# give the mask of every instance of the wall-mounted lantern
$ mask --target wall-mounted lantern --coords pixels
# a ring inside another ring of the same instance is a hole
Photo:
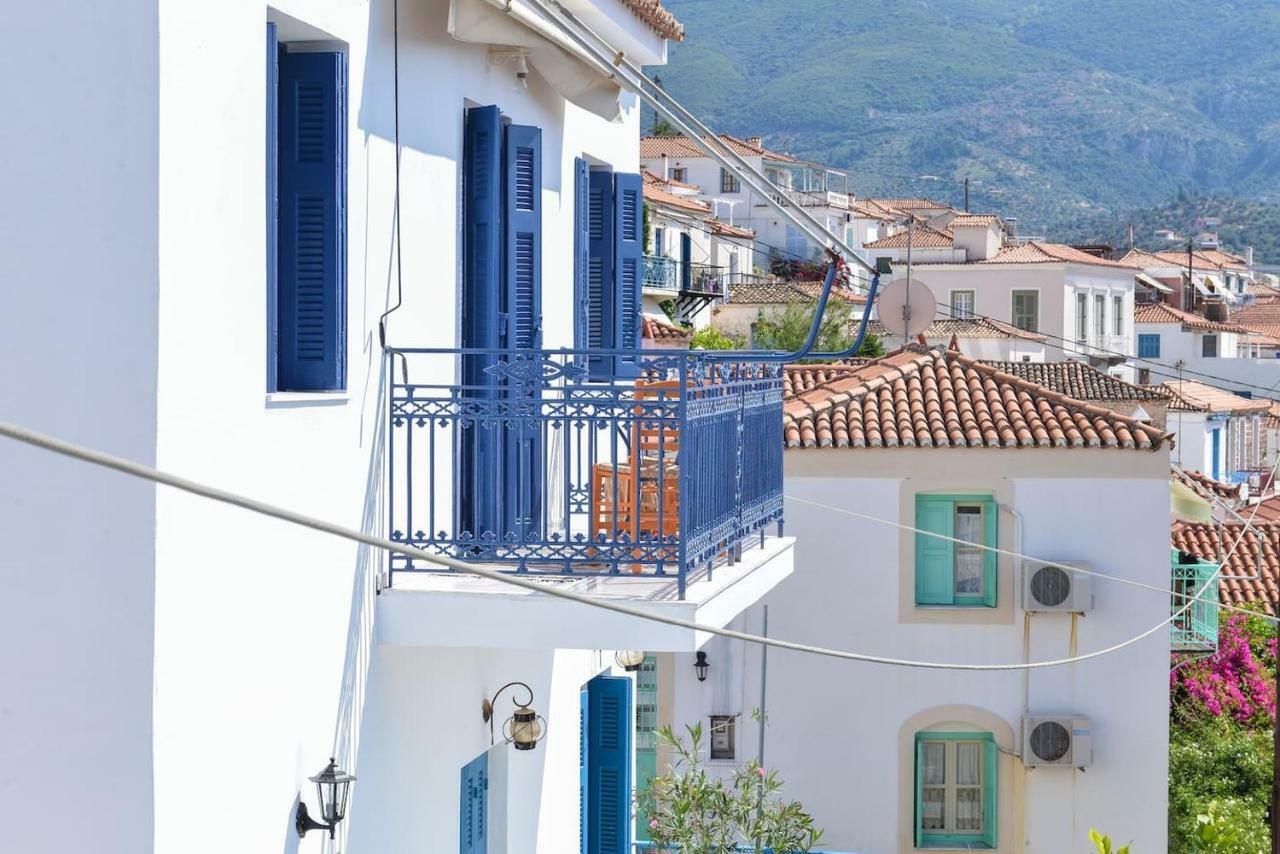
[[[493,722],[494,714],[494,706],[502,692],[509,688],[520,687],[524,689],[529,699],[523,704],[513,699],[516,708],[513,714],[504,723],[502,727],[505,742],[513,744],[517,750],[532,750],[545,735],[546,728],[545,720],[532,709],[534,698],[531,688],[523,682],[511,682],[501,687],[491,699],[482,700],[482,716],[484,721],[490,725],[491,745],[496,741]]]
[[[616,653],[615,658],[616,664],[628,672],[634,672],[639,670],[642,665],[645,658],[645,652],[636,650],[621,650]]]
[[[703,682],[706,680],[708,671],[710,666],[707,660],[707,654],[703,651],[696,652],[696,659],[694,664],[694,668],[696,672],[698,681]]]
[[[304,837],[309,830],[328,830],[331,839],[335,838],[337,826],[345,816],[351,783],[355,781],[357,777],[345,773],[336,763],[336,759],[332,757],[325,769],[318,774],[309,778],[316,786],[324,822],[318,822],[310,817],[305,803],[300,800],[295,815],[295,829],[300,837]]]

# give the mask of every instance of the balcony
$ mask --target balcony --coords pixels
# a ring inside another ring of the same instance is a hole
[[[678,265],[676,260],[664,256],[644,255],[644,270],[643,287],[677,292],[679,279]]]
[[[388,355],[388,508],[391,539],[434,553],[472,561],[506,572],[548,576],[598,576],[670,582],[675,598],[683,599],[692,573],[709,577],[714,567],[737,563],[748,540],[764,545],[765,529],[782,521],[782,380],[779,365],[716,360],[701,352],[571,351],[392,350]],[[426,560],[397,554],[389,556],[392,581],[406,573],[450,572]]]
[[[1172,613],[1177,614],[1188,603],[1188,598],[1197,594],[1210,601],[1193,601],[1188,609],[1175,618],[1171,624],[1171,649],[1176,652],[1211,652],[1216,650],[1218,637],[1218,609],[1214,603],[1218,595],[1218,579],[1219,566],[1187,554],[1184,558],[1178,549],[1172,549],[1171,554]]]

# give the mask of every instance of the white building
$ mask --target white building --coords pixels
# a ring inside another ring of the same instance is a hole
[[[24,4],[9,11],[0,77],[12,83],[0,156],[3,293],[0,297],[0,418],[345,525],[648,609],[722,625],[791,571],[791,541],[771,535],[782,505],[780,461],[752,495],[716,494],[728,529],[688,515],[655,524],[637,505],[603,503],[601,483],[659,473],[638,488],[669,510],[687,507],[661,443],[629,459],[612,429],[594,444],[548,413],[582,393],[621,430],[666,389],[638,390],[641,250],[638,101],[588,62],[524,0],[500,6],[478,0],[289,0],[265,5],[128,1]],[[0,442],[3,620],[0,624],[0,775],[7,850],[51,854],[87,846],[101,852],[542,852],[579,851],[581,805],[591,852],[629,853],[630,677],[615,673],[614,649],[693,651],[694,634],[477,579],[105,472],[6,441]],[[635,62],[660,65],[680,25],[657,3],[570,0],[565,4]],[[299,805],[320,817],[312,776],[332,758],[358,777],[335,842],[293,829]],[[764,447],[781,447],[781,378],[760,377],[745,410],[731,383],[716,386]],[[516,680],[497,700],[496,726],[528,701],[549,726],[536,750],[513,752],[480,716],[481,701]],[[745,538],[741,561],[704,574],[726,543]],[[667,427],[692,437],[690,415]],[[577,344],[582,354],[541,353]],[[620,738],[600,743],[610,722]]]
[[[769,636],[845,650],[924,661],[998,663],[1052,660],[1101,649],[1139,634],[1170,616],[1168,596],[1075,575],[1063,610],[1033,611],[1023,581],[1036,565],[914,534],[900,523],[1054,561],[1083,561],[1094,570],[1161,587],[1169,585],[1169,438],[1157,428],[1014,378],[959,354],[914,348],[862,365],[789,368],[785,459],[788,530],[797,534],[797,572],[767,595]],[[1127,648],[1086,662],[1025,672],[956,672],[860,664],[771,649],[768,656],[764,763],[814,815],[830,847],[874,854],[899,854],[929,847],[970,850],[1063,852],[1085,850],[1091,826],[1133,843],[1135,850],[1166,850],[1168,632],[1159,632]],[[717,638],[707,645],[708,679],[697,682],[690,655],[673,656],[673,720],[730,727],[734,752],[720,762],[727,767],[757,756],[760,650]],[[1023,734],[1049,716],[1064,721],[1062,766],[1036,765]],[[735,625],[760,632],[762,611],[755,607]],[[843,511],[887,520],[885,525]]]
[[[1102,367],[1126,380],[1133,380],[1132,367],[1124,360],[1134,354],[1133,324],[1135,267],[1108,260],[1066,246],[1035,241],[999,246],[995,224],[972,228],[974,239],[963,248],[964,259],[913,262],[913,276],[928,285],[937,297],[940,315],[962,316],[969,313],[987,316],[1025,330],[1047,335],[1046,360],[1074,358]],[[898,249],[894,265],[895,276],[905,275],[904,249]]]
[[[1232,483],[1250,483],[1256,492],[1265,474],[1263,462],[1269,445],[1266,433],[1271,400],[1242,398],[1221,388],[1189,380],[1165,382],[1162,387],[1173,396],[1169,406],[1166,427],[1177,437],[1171,459],[1179,467],[1205,474],[1214,480]]]

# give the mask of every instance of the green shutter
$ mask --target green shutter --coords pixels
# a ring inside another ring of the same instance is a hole
[[[997,607],[997,579],[998,553],[993,551],[985,551],[984,556],[984,591],[983,604],[989,607]],[[983,502],[984,516],[984,544],[991,547],[999,547],[998,532],[998,506],[994,499],[989,499]]]
[[[993,737],[987,734],[984,750],[983,803],[984,807],[983,832],[983,841],[992,849],[997,848],[997,814],[998,784],[998,749]]]
[[[953,545],[950,541],[917,533],[916,538],[915,579],[916,604],[949,605],[954,603]],[[952,537],[953,529],[953,501],[949,498],[921,495],[916,497],[916,528]]]
[[[914,821],[914,844],[918,849],[923,843],[922,816],[923,778],[923,757],[924,749],[922,740],[917,736],[915,747],[916,756],[915,763],[915,798]]]

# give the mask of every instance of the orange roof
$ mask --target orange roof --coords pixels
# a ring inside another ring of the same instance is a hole
[[[911,228],[911,244],[913,248],[950,248],[954,246],[954,238],[952,232],[940,230],[925,225]],[[864,248],[872,249],[887,248],[906,248],[908,244],[908,229],[903,229],[892,235],[864,244]]]
[[[684,27],[669,10],[663,7],[661,0],[622,0],[623,4],[629,8],[639,19],[660,35],[667,39],[677,41],[683,41],[684,35]]]
[[[1238,325],[1250,331],[1264,335],[1280,337],[1280,303],[1270,301],[1247,306],[1235,312],[1233,319]]]
[[[784,436],[788,448],[879,447],[1113,448],[1156,450],[1172,437],[1154,427],[1105,408],[1074,399],[1003,372],[955,352],[911,346],[853,368],[784,400]]]
[[[1243,484],[1231,484],[1220,481],[1198,471],[1185,469],[1174,466],[1171,470],[1171,479],[1181,482],[1198,495],[1210,501],[1219,500],[1233,505],[1240,498]]]
[[[705,215],[711,212],[710,205],[692,197],[676,195],[668,190],[669,183],[650,172],[643,171],[643,191],[644,199],[651,203],[694,213]]]
[[[1188,257],[1186,250],[1166,250],[1150,251],[1133,248],[1120,260],[1146,268],[1157,267],[1171,267],[1187,269]],[[1191,265],[1193,269],[1206,270],[1219,270],[1223,268],[1240,269],[1247,269],[1242,258],[1219,250],[1201,250],[1193,250]]]
[[[1268,410],[1272,401],[1265,400],[1245,398],[1214,386],[1188,380],[1165,382],[1161,386],[1173,395],[1177,408],[1193,411],[1216,413],[1247,414]]]
[[[1215,564],[1230,552],[1230,558],[1222,568],[1223,574],[1229,577],[1219,582],[1219,599],[1228,604],[1239,605],[1261,603],[1266,613],[1275,615],[1280,597],[1280,522],[1254,521],[1251,531],[1239,522],[1224,523],[1219,531],[1217,524],[1178,522],[1172,525],[1172,546]],[[1243,514],[1247,519],[1249,510]]]
[[[640,158],[645,159],[659,158],[665,155],[674,158],[705,157],[709,156],[695,141],[683,135],[673,136],[645,136],[640,138]],[[760,145],[725,134],[719,134],[718,138],[739,155],[747,157],[761,156],[774,160],[789,162],[800,162],[789,155],[767,149]]]
[[[872,199],[853,200],[852,211],[859,217],[879,220],[883,222],[891,222],[901,218],[901,212],[882,206]]]
[[[1031,241],[1025,243],[1003,247],[995,256],[971,263],[984,264],[997,264],[1060,263],[1064,262],[1131,269],[1132,265],[1100,258],[1066,245]]]
[[[887,209],[902,211],[925,209],[939,211],[948,210],[950,206],[925,198],[867,198],[866,201]]]
[[[1179,323],[1186,329],[1243,333],[1247,331],[1239,325],[1224,323],[1210,320],[1200,315],[1179,309],[1164,303],[1148,303],[1135,306],[1134,319],[1135,324],[1166,324]]]
[[[962,227],[983,227],[998,226],[1000,222],[1000,216],[993,214],[981,214],[961,213],[954,217],[947,227],[952,229]]]
[[[708,221],[711,230],[714,234],[749,239],[754,239],[757,233],[752,229],[745,228],[731,225],[715,219],[712,219]]]
[[[847,376],[851,372],[868,363],[869,359],[859,357],[832,364],[810,364],[788,365],[784,367],[784,397],[789,397],[803,393],[827,382]]]
[[[1031,341],[1044,342],[1048,336],[1023,330],[992,318],[980,317],[970,318],[936,318],[922,333],[927,340],[970,338],[997,339],[1019,338]],[[883,339],[891,335],[881,321],[875,320],[868,324],[869,331]]]
[[[814,303],[820,296],[823,283],[815,281],[768,281],[764,282],[747,282],[729,285],[727,302],[731,304],[763,304],[768,305],[798,303]],[[866,296],[843,287],[833,286],[830,292],[829,302],[838,300],[858,304],[865,304]]]
[[[642,318],[642,338],[671,343],[688,343],[692,335],[691,331],[671,324],[645,314]]]

